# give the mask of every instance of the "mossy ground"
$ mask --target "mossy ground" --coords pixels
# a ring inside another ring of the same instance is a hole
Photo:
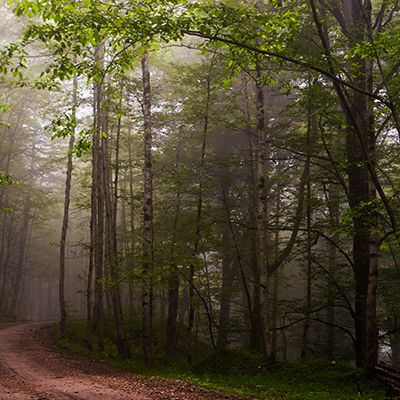
[[[81,321],[74,321],[69,323],[67,334],[65,338],[59,338],[59,343],[70,351],[85,355],[94,359],[104,361],[114,367],[142,374],[169,377],[184,380],[209,389],[244,395],[260,399],[279,400],[386,400],[384,388],[375,381],[365,379],[361,371],[349,364],[344,362],[333,363],[327,360],[316,360],[304,362],[268,362],[258,355],[250,352],[240,351],[232,351],[214,354],[207,351],[203,352],[203,358],[196,361],[191,369],[187,366],[183,357],[173,361],[167,360],[160,349],[155,349],[156,358],[151,366],[145,366],[142,362],[140,356],[140,335],[134,335],[131,341],[132,347],[133,360],[123,360],[118,357],[115,345],[111,339],[105,340],[105,347],[103,352],[89,351],[86,345],[85,324]]]

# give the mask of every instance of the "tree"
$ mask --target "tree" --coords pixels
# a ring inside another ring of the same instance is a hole
[[[65,300],[65,259],[66,241],[69,217],[70,194],[71,190],[71,184],[73,165],[73,152],[75,137],[75,131],[74,127],[72,132],[70,132],[70,137],[68,149],[65,190],[64,207],[64,213],[63,220],[60,243],[60,265],[59,288],[60,316],[60,331],[62,335],[64,335],[67,315]],[[72,101],[73,105],[72,116],[72,123],[75,127],[76,123],[77,92],[77,77],[75,76],[73,80],[73,95]]]
[[[157,8],[146,1],[136,5],[95,2],[75,2],[64,9],[59,1],[21,1],[15,2],[17,13],[36,17],[25,33],[25,43],[37,39],[51,45],[54,56],[36,84],[53,88],[74,75],[84,75],[95,87],[94,110],[90,269],[88,283],[88,319],[101,347],[104,304],[113,309],[121,352],[126,355],[119,283],[117,220],[119,167],[127,157],[132,172],[132,156],[119,147],[123,126],[118,118],[115,156],[110,141],[111,123],[109,83],[117,81],[121,74],[134,74],[135,62],[132,49],[155,49],[162,44],[197,38],[203,51],[211,55],[195,62],[208,72],[196,82],[206,93],[194,99],[200,92],[192,80],[187,93],[172,100],[162,93],[155,112],[166,117],[154,124],[147,51],[142,58],[142,108],[144,142],[143,181],[142,303],[143,352],[146,363],[152,358],[153,314],[159,305],[163,316],[165,307],[163,277],[169,276],[167,351],[174,353],[179,310],[186,325],[188,362],[192,362],[197,336],[204,326],[213,346],[216,328],[215,309],[220,307],[217,347],[226,348],[230,337],[228,318],[240,314],[232,308],[235,301],[243,306],[241,321],[250,325],[252,347],[259,348],[268,357],[277,353],[277,333],[303,322],[303,356],[311,352],[313,321],[328,324],[328,354],[334,349],[334,334],[339,329],[354,340],[357,364],[370,373],[377,361],[378,339],[377,299],[378,246],[392,246],[391,259],[396,262],[398,244],[397,221],[398,188],[381,152],[385,147],[378,139],[399,128],[396,77],[399,64],[395,57],[397,47],[389,37],[398,18],[396,3],[347,0],[269,2],[254,9],[254,4],[179,3],[179,13],[174,2],[157,2]],[[306,248],[304,258],[307,270],[305,307],[290,306],[297,319],[280,325],[277,321],[277,272],[293,280],[287,270],[289,262],[295,272],[300,270],[300,252]],[[163,180],[174,179],[162,170],[153,191],[153,168],[162,165],[161,160],[171,168],[185,167],[194,172],[186,173],[184,185],[180,178],[168,186]],[[244,134],[246,141],[230,139],[234,145],[229,158],[214,142],[222,141],[227,131]],[[334,293],[339,294],[347,313],[346,318],[354,319],[354,330],[335,322],[342,317]],[[314,289],[312,271],[318,271],[330,285],[326,294]],[[218,165],[229,162],[237,182],[226,179],[222,182]],[[4,67],[20,71],[12,63],[18,47],[11,46],[4,55]],[[353,267],[353,278],[339,276],[334,270],[342,262]],[[273,111],[268,108],[272,88],[285,103]],[[174,210],[171,218],[153,212],[153,204],[162,204]],[[133,207],[133,176],[130,172],[131,230],[135,234],[135,211]],[[177,131],[182,131],[183,151],[170,150]],[[161,230],[168,226],[168,245],[154,233],[154,226]],[[321,237],[329,249],[329,257],[318,258]],[[222,64],[224,87],[213,88]],[[224,283],[222,292],[214,287],[213,273]],[[187,297],[188,313],[183,312],[179,294]],[[346,160],[338,156],[345,135]],[[95,275],[93,311],[91,304],[93,270]],[[324,195],[328,205],[313,204]],[[4,227],[1,235],[5,238],[13,229]],[[130,283],[130,306],[133,301],[133,279]],[[236,290],[241,291],[241,299],[232,301]],[[180,284],[180,279],[187,281],[187,294]],[[129,127],[138,122],[129,114]],[[8,254],[3,241],[2,260]],[[200,103],[205,111],[197,116]],[[112,283],[111,288],[104,284],[108,278]],[[173,195],[165,193],[172,185]],[[346,253],[351,242],[351,257]],[[273,284],[272,309],[270,288]],[[322,319],[317,310],[326,312]],[[135,252],[135,239],[130,249]]]
[[[143,338],[143,357],[145,362],[149,363],[152,358],[152,281],[151,274],[153,267],[153,178],[152,155],[152,134],[151,111],[151,99],[150,76],[148,57],[147,52],[144,52],[142,59],[143,104],[143,109],[144,151],[144,161],[143,178],[144,182],[143,197],[143,275],[142,306],[143,318],[142,322]]]

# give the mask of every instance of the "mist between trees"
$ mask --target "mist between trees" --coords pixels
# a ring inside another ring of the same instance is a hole
[[[396,365],[400,360],[398,269],[399,150],[399,6],[397,1],[326,0],[237,2],[145,1],[20,1],[2,5],[1,107],[0,264],[0,310],[3,319],[60,319],[61,333],[74,317],[87,320],[87,345],[102,350],[105,339],[105,325],[113,325],[115,346],[122,357],[132,356],[128,331],[141,335],[144,361],[151,362],[156,349],[171,356],[184,353],[190,365],[203,351],[248,348],[278,360],[320,357],[345,358],[370,372],[381,357]]]

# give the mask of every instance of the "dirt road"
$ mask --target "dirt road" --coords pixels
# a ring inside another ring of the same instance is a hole
[[[51,339],[49,323],[34,323],[20,323],[0,324],[0,400],[24,400],[28,399],[43,400],[62,400],[66,399],[85,400],[239,400],[243,398],[207,391],[183,382],[159,378],[150,378],[116,371],[104,365],[58,349]]]

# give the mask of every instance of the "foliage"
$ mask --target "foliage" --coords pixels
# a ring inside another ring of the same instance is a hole
[[[12,177],[8,174],[0,171],[0,185],[10,185],[14,183],[14,181]]]
[[[257,296],[261,281],[257,263],[256,226],[260,218],[256,179],[266,180],[269,194],[262,194],[266,211],[265,225],[272,235],[267,234],[265,246],[271,262],[282,254],[287,255],[279,266],[301,274],[301,280],[291,279],[294,293],[305,281],[302,268],[306,256],[310,266],[307,289],[310,299],[306,307],[300,295],[278,294],[281,317],[276,323],[297,325],[291,332],[300,337],[297,323],[312,316],[321,322],[353,335],[351,324],[360,320],[353,311],[353,301],[364,296],[354,292],[354,279],[360,278],[342,267],[351,264],[355,272],[360,270],[349,254],[350,240],[362,235],[380,239],[380,250],[387,257],[399,243],[394,222],[399,201],[398,178],[398,138],[394,139],[399,81],[397,74],[399,28],[390,26],[390,18],[398,19],[396,7],[381,32],[372,33],[368,40],[352,41],[333,11],[322,17],[327,44],[315,40],[319,22],[310,19],[310,1],[269,1],[265,7],[236,1],[187,1],[167,0],[131,2],[109,1],[14,0],[9,2],[17,15],[28,19],[22,43],[7,45],[1,52],[0,73],[9,73],[23,85],[21,71],[27,66],[26,49],[39,42],[52,54],[33,83],[36,88],[63,91],[66,81],[76,76],[84,87],[79,112],[89,109],[91,121],[76,118],[73,110],[60,106],[57,115],[46,120],[54,139],[76,135],[74,153],[82,158],[77,174],[86,178],[77,196],[86,212],[89,201],[89,158],[84,154],[90,150],[93,132],[100,131],[103,155],[110,185],[102,188],[112,189],[118,177],[120,186],[114,193],[120,254],[110,264],[119,268],[119,276],[113,281],[108,277],[102,281],[109,289],[125,283],[136,290],[144,275],[152,278],[160,308],[165,307],[170,276],[176,274],[180,283],[180,302],[187,303],[188,277],[192,271],[198,306],[200,341],[206,341],[204,317],[207,312],[210,333],[222,330],[218,318],[225,288],[220,288],[227,263],[232,273],[232,321],[237,321],[238,332],[258,329],[253,319],[262,319]],[[140,239],[136,237],[143,228],[138,204],[143,187],[140,171],[144,163],[141,152],[143,128],[141,86],[136,65],[143,51],[152,52],[153,131],[154,191],[154,269],[148,274],[140,267],[142,256]],[[251,366],[247,372],[256,380],[279,374],[281,366],[263,363],[249,354],[229,353],[207,361],[209,369],[200,363],[196,368],[214,379],[224,368],[236,377],[236,366],[245,362]],[[352,123],[353,95],[374,99],[375,124],[359,132]],[[165,44],[171,46],[184,44],[199,49],[201,57],[173,66],[157,58]],[[374,184],[382,182],[379,199],[367,193],[351,198],[357,190],[372,187],[371,182],[356,182],[349,178],[351,170],[364,170],[366,179],[373,175],[367,168],[377,169]],[[373,143],[358,154],[361,160],[350,165],[349,136],[357,143],[360,135],[373,130]],[[375,60],[370,81],[376,82],[372,93],[364,93],[354,83],[364,70],[360,62]],[[106,357],[117,358],[115,342],[111,334],[105,343]],[[179,304],[182,321],[187,321],[187,304]],[[337,197],[336,219],[330,203],[332,195]],[[257,382],[263,396],[276,395]],[[265,149],[260,149],[260,131],[266,136]],[[341,308],[329,323],[328,315],[334,307]],[[296,396],[292,393],[280,387],[282,396]],[[267,159],[261,169],[259,163],[265,151]],[[158,337],[154,343],[160,350],[164,344]],[[90,226],[86,213],[81,223]],[[313,370],[311,380],[321,381]],[[297,375],[286,366],[285,373]],[[1,102],[0,111],[9,112]],[[319,344],[320,337],[309,340]],[[280,386],[271,380],[270,387]],[[267,172],[257,176],[264,167]]]
[[[88,351],[85,345],[85,325],[78,321],[71,321],[66,338],[59,340],[59,344],[69,350],[95,359],[104,361],[115,367],[134,372],[149,375],[165,376],[190,382],[205,388],[254,397],[259,399],[284,400],[385,400],[385,392],[378,383],[365,380],[361,371],[344,362],[333,362],[329,360],[318,360],[301,363],[268,362],[258,354],[236,351],[215,354],[207,358],[197,361],[192,369],[188,370],[185,363],[182,364],[161,359],[150,367],[143,365],[139,358],[130,361],[118,359],[113,351],[107,350],[101,354]],[[107,341],[107,348],[112,349],[112,344]],[[140,349],[134,350],[134,354],[140,354]]]

